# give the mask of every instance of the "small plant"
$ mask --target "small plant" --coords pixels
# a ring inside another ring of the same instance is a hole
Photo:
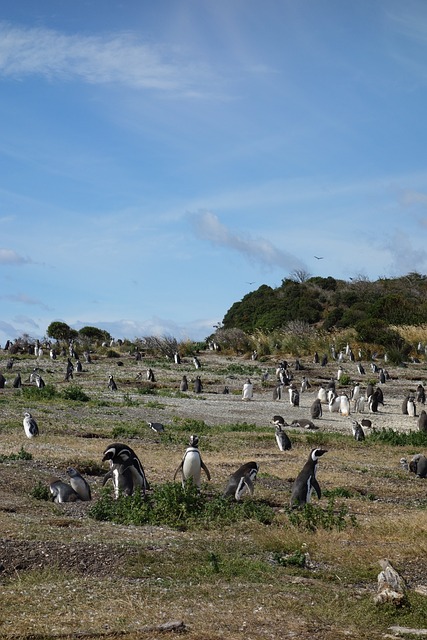
[[[21,448],[18,453],[13,453],[6,455],[4,455],[0,456],[0,462],[20,460],[32,460],[33,458],[32,454],[31,453],[26,451],[22,445]]]
[[[330,490],[324,489],[323,492],[324,497],[329,497],[327,498],[335,497],[350,498],[353,496],[353,492],[350,490],[344,487],[337,487],[334,489]]]
[[[351,383],[352,379],[350,375],[348,374],[342,374],[339,381],[339,385],[342,386],[347,386]]]
[[[88,402],[90,399],[80,386],[75,384],[71,384],[71,385],[62,391],[62,396],[67,400],[83,402]]]
[[[140,434],[140,429],[137,427],[128,426],[124,425],[118,425],[112,429],[112,436],[114,439],[121,438],[137,438]]]
[[[131,393],[125,393],[123,396],[123,401],[124,405],[130,407],[134,406],[138,406],[138,402],[134,400],[130,394]]]
[[[306,564],[306,556],[301,550],[297,550],[292,553],[284,554],[275,553],[273,557],[274,561],[278,563],[279,565],[287,567],[292,566],[292,567],[305,568]]]
[[[38,500],[49,501],[50,499],[50,495],[48,487],[40,481],[39,481],[36,486],[32,489],[30,493],[31,497],[32,497]]]
[[[194,433],[199,435],[208,433],[210,429],[203,420],[194,419],[190,418],[181,418],[177,416],[173,416],[173,422],[174,428],[179,428],[179,429],[188,433]]]
[[[348,508],[343,504],[339,505],[336,510],[334,497],[330,497],[326,508],[310,503],[305,504],[302,509],[297,509],[287,508],[287,513],[291,524],[299,528],[306,529],[310,531],[315,531],[319,528],[330,530],[334,529],[343,530],[347,525],[356,526],[356,518],[352,515],[347,520]]]

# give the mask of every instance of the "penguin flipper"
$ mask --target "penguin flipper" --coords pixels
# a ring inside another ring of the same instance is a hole
[[[102,486],[105,486],[106,482],[110,479],[113,479],[113,474],[112,469],[105,474],[102,482]]]
[[[181,461],[180,465],[179,465],[174,474],[173,479],[175,482],[176,478],[176,477],[180,469],[182,474],[183,465],[183,461]]]
[[[205,472],[208,479],[210,482],[211,478],[210,473],[207,467],[201,459],[201,467]]]
[[[254,491],[254,484],[252,480],[249,475],[245,476],[244,475],[243,481],[245,484],[250,494],[253,495]]]
[[[319,484],[316,478],[315,479],[313,476],[311,485],[312,487],[315,491],[319,500],[321,497],[321,489]]]

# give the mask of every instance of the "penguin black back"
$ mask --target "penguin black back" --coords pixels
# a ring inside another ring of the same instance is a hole
[[[307,461],[298,475],[293,484],[291,495],[291,506],[301,506],[310,502],[312,492],[314,489],[319,499],[321,498],[321,490],[316,477],[318,459],[328,451],[320,448],[313,448],[311,451]]]

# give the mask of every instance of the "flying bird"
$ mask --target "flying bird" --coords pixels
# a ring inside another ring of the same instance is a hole
[[[315,255],[314,257],[319,260],[323,259],[323,256],[320,257]]]

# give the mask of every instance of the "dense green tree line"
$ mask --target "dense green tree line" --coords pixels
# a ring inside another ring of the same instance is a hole
[[[248,333],[252,333],[257,330],[265,331],[279,329],[291,321],[303,321],[324,329],[358,327],[366,333],[370,324],[377,327],[380,322],[381,326],[396,325],[418,325],[427,322],[427,276],[416,273],[412,273],[395,279],[381,278],[373,282],[363,278],[346,281],[332,278],[312,277],[307,279],[285,278],[279,287],[273,288],[263,284],[255,291],[248,294],[239,302],[234,303],[224,316],[223,328],[238,328]]]

